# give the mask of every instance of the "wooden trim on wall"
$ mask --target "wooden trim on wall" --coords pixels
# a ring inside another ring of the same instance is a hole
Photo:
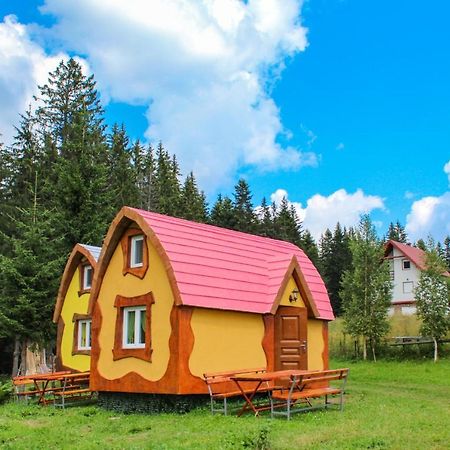
[[[57,371],[62,370],[64,370],[63,367],[62,355],[61,350],[62,339],[64,331],[65,325],[63,318],[60,316],[58,319],[57,326],[56,347],[56,359],[55,363],[56,369]]]
[[[114,340],[114,346],[112,352],[114,361],[128,357],[132,357],[151,362],[151,356],[153,351],[151,347],[151,305],[155,303],[155,302],[152,292],[146,294],[134,297],[125,297],[117,295],[113,306],[117,309],[116,314],[116,318]],[[125,307],[146,306],[146,312],[145,348],[123,348],[123,325],[124,317],[123,312]]]
[[[324,343],[324,349],[322,355],[323,363],[323,367],[326,371],[329,367],[329,338],[328,327],[328,323],[327,321],[323,321],[322,326],[323,326],[322,330],[322,334]]]
[[[91,350],[84,349],[82,350],[78,349],[78,334],[79,326],[78,322],[81,320],[91,320],[91,316],[87,314],[83,314],[75,313],[73,316],[72,321],[74,324],[73,345],[72,346],[72,355],[86,355],[90,356]],[[92,320],[91,322],[91,347],[92,345]]]
[[[271,314],[263,314],[263,320],[265,329],[264,336],[262,342],[262,346],[265,353],[266,359],[266,368],[269,372],[275,370],[275,316]]]
[[[315,318],[319,318],[319,313],[315,304],[312,296],[297,260],[296,256],[293,256],[284,277],[274,301],[273,305],[271,309],[271,314],[276,314],[278,308],[285,290],[292,275],[299,290],[308,312],[308,317]]]
[[[138,228],[130,228],[124,232],[121,238],[121,245],[123,256],[123,268],[122,273],[125,277],[125,275],[130,274],[139,278],[143,279],[148,269],[149,265],[148,252],[147,239],[146,235],[144,231]],[[143,235],[143,263],[141,267],[130,267],[131,247],[131,240],[133,236]]]
[[[195,338],[191,324],[194,307],[188,306],[180,306],[175,308],[177,309],[178,347],[178,392],[183,394],[200,393],[207,393],[207,388],[205,382],[201,377],[195,376],[191,373],[189,366],[189,362],[195,343]]]

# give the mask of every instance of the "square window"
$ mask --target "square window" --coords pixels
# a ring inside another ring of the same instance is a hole
[[[87,290],[91,288],[92,284],[92,282],[93,270],[91,265],[84,265],[83,268],[83,274],[82,281],[83,279],[82,286],[82,290]]]
[[[414,284],[413,281],[406,281],[408,282],[403,282],[403,293],[408,294],[408,293],[412,293],[413,291]]]
[[[411,265],[411,262],[410,261],[405,259],[406,260],[402,260],[402,266],[404,270],[410,269]]]
[[[144,348],[146,339],[146,324],[147,320],[146,315],[146,306],[139,306],[137,307],[128,307],[123,309],[123,337],[122,342],[123,348]]]
[[[131,236],[130,257],[130,268],[142,267],[144,258],[144,237],[141,235]]]
[[[91,348],[91,320],[79,320],[78,323],[78,350],[90,350]]]

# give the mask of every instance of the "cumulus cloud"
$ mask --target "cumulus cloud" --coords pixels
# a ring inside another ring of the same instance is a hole
[[[324,196],[320,194],[316,194],[307,200],[305,208],[298,202],[290,202],[295,208],[299,217],[303,222],[303,226],[310,231],[314,238],[318,240],[323,232],[328,228],[333,229],[338,221],[344,227],[354,226],[358,224],[361,214],[367,214],[376,209],[385,209],[383,198],[378,196],[366,195],[360,188],[353,193],[349,193],[344,189],[340,189],[328,196]],[[284,197],[288,198],[288,194],[286,190],[278,189],[271,196],[271,200],[278,204]]]
[[[438,240],[442,240],[448,235],[450,235],[450,192],[446,192],[441,196],[428,196],[414,202],[410,212],[407,216],[406,230],[411,240],[416,240],[420,238],[426,239],[429,234]]]
[[[411,240],[425,239],[430,235],[437,240],[443,240],[446,236],[450,235],[450,190],[439,196],[429,196],[421,198],[413,203],[410,212],[407,216],[407,222],[405,228]],[[444,173],[448,176],[450,184],[450,160],[443,167]]]
[[[33,95],[37,93],[37,85],[42,84],[47,80],[48,72],[54,69],[59,61],[67,56],[62,53],[50,56],[45,53],[43,49],[30,38],[29,30],[25,25],[18,23],[15,16],[9,14],[0,24],[0,96],[2,103],[0,110],[0,126],[1,140],[10,144],[15,133],[14,127],[19,121],[19,114],[25,112],[31,101]]]
[[[60,42],[67,50],[86,55],[99,83],[103,98],[148,106],[147,116],[149,123],[146,135],[150,141],[162,140],[170,151],[178,154],[184,173],[193,169],[202,186],[211,189],[226,185],[237,167],[248,165],[267,170],[283,168],[292,169],[307,165],[317,165],[317,158],[313,152],[279,144],[278,137],[289,134],[281,122],[279,109],[269,94],[269,81],[280,74],[287,59],[304,50],[307,46],[306,29],[299,18],[303,0],[207,0],[187,2],[183,0],[130,0],[126,2],[119,0],[46,0],[42,11],[53,15],[57,20],[51,31],[52,38]]]

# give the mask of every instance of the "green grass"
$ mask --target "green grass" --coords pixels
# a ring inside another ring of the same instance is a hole
[[[238,417],[211,416],[208,409],[200,409],[185,415],[164,414],[156,415],[125,415],[102,410],[95,406],[79,406],[64,410],[38,406],[9,403],[0,407],[0,447],[15,449],[103,448],[120,449],[124,448],[173,449],[231,449],[248,448],[301,449],[449,449],[450,436],[450,360],[446,359],[435,364],[429,361],[417,362],[403,362],[351,363],[340,361],[333,361],[333,367],[349,366],[350,372],[344,412],[332,411],[311,412],[297,415],[290,422],[280,418],[272,420],[267,416],[256,418],[252,416]]]

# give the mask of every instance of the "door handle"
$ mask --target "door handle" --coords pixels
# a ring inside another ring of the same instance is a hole
[[[304,350],[306,353],[307,347],[307,341],[302,341],[301,345],[300,343],[300,348]]]

